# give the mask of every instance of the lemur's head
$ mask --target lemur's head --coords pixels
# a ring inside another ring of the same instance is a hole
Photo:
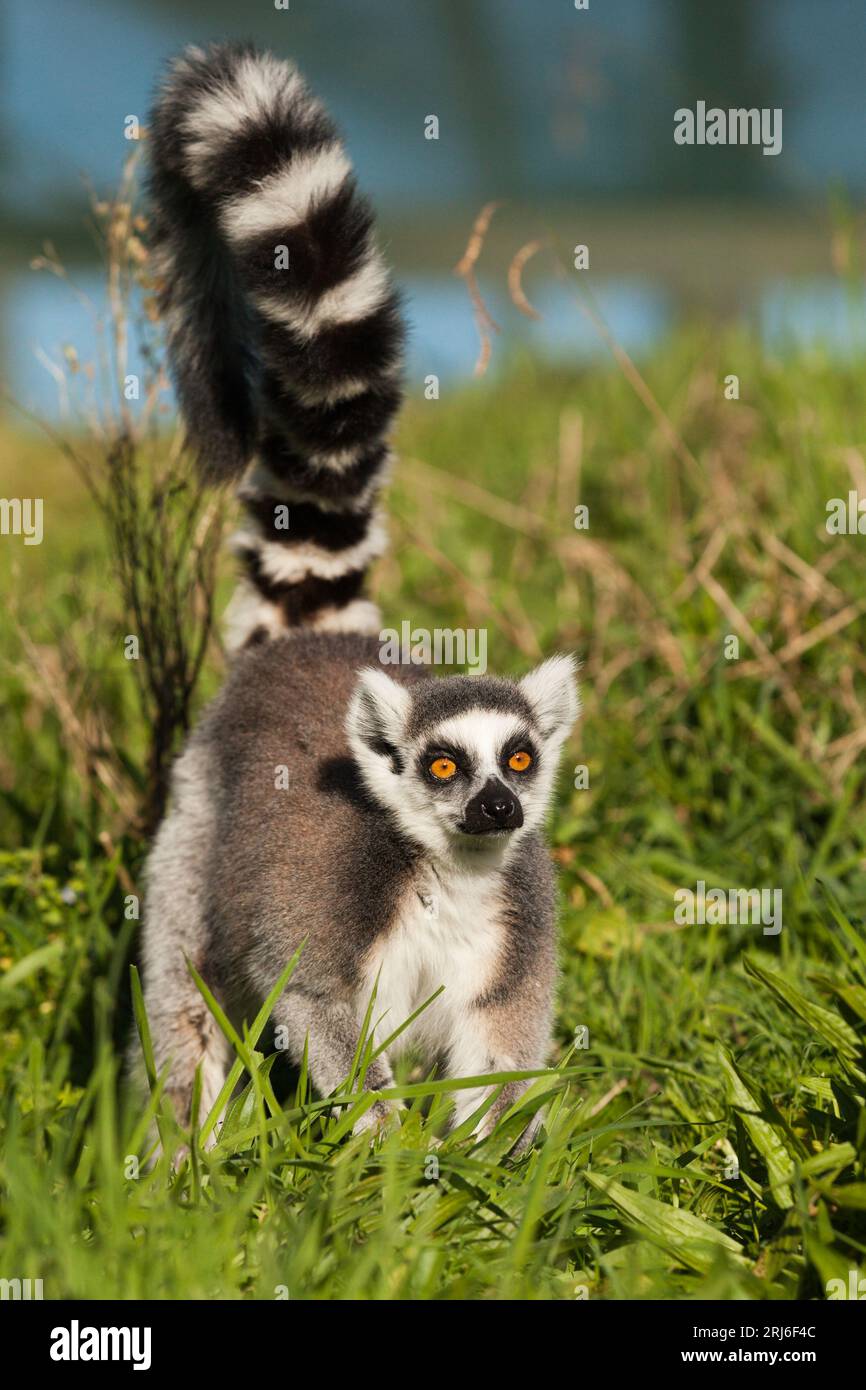
[[[557,655],[517,682],[483,676],[458,676],[424,679],[405,686],[374,667],[362,671],[347,714],[347,734],[366,787],[378,803],[389,810],[405,835],[438,858],[480,868],[502,859],[521,834],[541,824],[548,809],[559,753],[579,711],[573,658]]]

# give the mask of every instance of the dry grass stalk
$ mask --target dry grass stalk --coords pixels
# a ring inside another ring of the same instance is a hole
[[[454,269],[454,274],[464,280],[473,306],[480,342],[479,355],[474,368],[474,376],[481,376],[486,372],[492,353],[491,332],[500,332],[499,326],[489,313],[479,289],[474,269],[482,250],[486,235],[495,212],[502,205],[500,201],[491,201],[484,206],[475,221],[464,253]]]
[[[530,319],[541,320],[541,315],[528,301],[522,287],[522,275],[524,267],[533,256],[547,244],[544,239],[536,239],[526,244],[517,251],[509,266],[507,274],[507,281],[510,297],[520,312]]]
[[[169,768],[180,739],[190,726],[194,696],[213,629],[213,605],[224,516],[222,501],[205,500],[184,458],[179,430],[167,438],[160,425],[167,382],[153,306],[145,221],[134,209],[139,148],[126,162],[118,191],[111,200],[90,199],[103,255],[108,299],[108,325],[89,302],[98,337],[97,363],[80,375],[95,388],[85,392],[83,419],[68,430],[45,429],[86,486],[103,522],[123,607],[124,631],[138,640],[138,658],[130,661],[147,734],[144,799],[131,819],[148,834],[161,817],[167,796]],[[56,683],[53,692],[70,743],[86,739],[81,721],[72,720]],[[70,283],[57,255],[50,249],[34,265]],[[116,779],[126,777],[123,750],[115,747],[110,788],[117,795]],[[139,342],[145,370],[129,374],[132,336]],[[68,365],[74,378],[80,374],[75,354]],[[106,775],[102,761],[95,765],[98,776]]]

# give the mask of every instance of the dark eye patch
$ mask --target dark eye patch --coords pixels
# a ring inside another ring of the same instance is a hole
[[[500,751],[499,760],[501,768],[508,774],[512,776],[517,776],[524,781],[536,771],[539,761],[539,751],[537,743],[527,730],[519,732],[509,739]],[[532,760],[531,764],[525,772],[516,774],[508,767],[508,761],[517,751],[525,750],[530,756]]]
[[[473,760],[465,749],[451,745],[429,744],[421,754],[418,761],[419,768],[426,781],[432,785],[441,786],[452,785],[459,780],[460,776],[471,777],[473,770]],[[430,771],[430,765],[436,758],[447,758],[453,760],[458,770],[456,775],[446,781],[436,778]]]

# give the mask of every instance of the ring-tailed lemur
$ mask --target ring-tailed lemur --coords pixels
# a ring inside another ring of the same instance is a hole
[[[143,948],[145,995],[157,1067],[168,1068],[168,1092],[186,1119],[196,1068],[202,1065],[202,1115],[218,1095],[230,1061],[226,1042],[187,972],[190,959],[232,1018],[251,1018],[302,940],[300,963],[272,1013],[295,1060],[308,1042],[311,1077],[325,1096],[348,1076],[373,985],[378,1038],[392,1032],[442,984],[446,988],[400,1039],[441,1060],[450,1078],[545,1065],[555,976],[553,873],[541,834],[559,754],[578,712],[573,661],[555,656],[517,683],[483,676],[424,677],[417,667],[380,665],[377,609],[361,595],[366,569],[384,544],[376,502],[388,456],[385,436],[399,402],[402,325],[398,300],[373,240],[371,219],[331,120],[292,65],[242,45],[190,48],[171,68],[151,121],[151,185],[155,254],[172,367],[189,436],[205,478],[234,479],[251,467],[240,489],[248,519],[235,544],[246,572],[231,607],[235,658],[227,681],[174,767],[172,804],[149,857]],[[390,1061],[383,1052],[366,1073],[372,1091],[392,1084]],[[457,1091],[456,1121],[476,1110],[484,1092]],[[486,1130],[523,1089],[511,1084],[484,1118]],[[377,1101],[362,1123],[380,1123],[386,1108]]]

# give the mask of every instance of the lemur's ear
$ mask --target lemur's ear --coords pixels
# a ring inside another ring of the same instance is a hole
[[[402,742],[412,698],[407,689],[376,668],[368,668],[361,671],[347,712],[346,729],[351,745],[356,753],[373,753],[393,759]]]
[[[549,659],[522,678],[518,686],[528,700],[535,714],[540,731],[545,739],[557,736],[564,739],[580,713],[580,701],[576,681],[577,662],[572,655],[558,655]]]

